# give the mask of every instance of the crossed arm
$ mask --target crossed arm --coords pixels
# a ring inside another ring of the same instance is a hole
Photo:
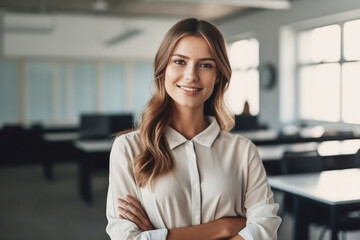
[[[168,231],[167,240],[190,239],[205,240],[214,239],[243,240],[243,238],[237,233],[246,226],[246,219],[239,217],[226,217],[224,218],[218,219],[210,222],[194,226],[188,227],[169,229]],[[122,219],[126,219],[134,223],[138,226],[141,231],[146,231],[153,230],[154,228],[147,214],[137,199],[129,195],[124,199],[119,198],[118,201],[119,206],[118,207],[119,213],[118,217]]]

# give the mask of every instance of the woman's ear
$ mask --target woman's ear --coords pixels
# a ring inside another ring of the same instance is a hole
[[[216,76],[215,84],[216,84],[220,82],[222,76],[223,76],[219,70],[218,69]]]

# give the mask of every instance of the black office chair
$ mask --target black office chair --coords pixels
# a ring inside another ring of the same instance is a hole
[[[325,170],[324,160],[318,154],[317,150],[313,151],[299,152],[284,152],[283,156],[281,160],[281,170],[282,174],[295,174],[304,173],[319,172]],[[342,238],[346,240],[345,232],[348,231],[360,230],[360,211],[348,211],[340,214],[339,221],[339,230],[342,234]],[[320,206],[316,205],[309,205],[309,218],[313,223],[317,225],[324,226],[319,236],[319,239],[323,239],[325,233],[328,228],[329,224],[328,219],[329,219],[328,214],[329,215],[328,211]],[[291,196],[285,193],[283,200],[282,214],[289,213],[293,214],[293,200]],[[356,164],[354,167],[360,167],[360,149],[354,157]]]
[[[0,159],[0,165],[13,165],[25,163],[27,159],[26,154],[26,144],[24,144],[26,137],[26,130],[19,124],[14,125],[5,125],[2,130],[1,138],[0,143],[1,141],[1,153],[2,155]]]
[[[233,131],[238,131],[255,130],[264,128],[262,126],[258,124],[257,116],[248,115],[244,115],[240,114],[241,115],[235,115],[235,125],[233,129]]]
[[[85,140],[104,139],[109,139],[113,137],[116,133],[133,127],[134,123],[133,116],[132,114],[99,114],[96,113],[92,114],[82,114],[80,117],[80,138]]]
[[[285,151],[281,160],[281,170],[282,174],[292,174],[303,173],[320,172],[324,170],[323,160],[322,159],[319,155],[316,149],[311,151],[303,151],[299,152]]]

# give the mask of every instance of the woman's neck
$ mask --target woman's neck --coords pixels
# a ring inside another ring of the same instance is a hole
[[[188,139],[191,139],[201,132],[205,129],[207,128],[208,124],[205,118],[205,116],[202,110],[198,111],[199,110],[193,111],[192,109],[188,109],[190,110],[175,111],[172,118],[172,122],[171,126],[185,137]]]

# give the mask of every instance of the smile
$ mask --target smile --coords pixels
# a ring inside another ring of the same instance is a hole
[[[202,88],[197,88],[191,87],[179,86],[178,84],[178,87],[186,91],[194,92],[202,90],[200,89]]]

